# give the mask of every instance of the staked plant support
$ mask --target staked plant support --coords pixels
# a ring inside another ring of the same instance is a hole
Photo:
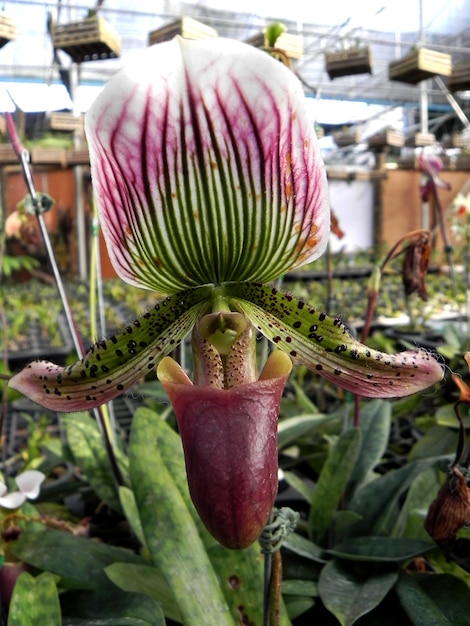
[[[51,209],[53,204],[49,196],[36,191],[29,162],[29,152],[21,144],[11,113],[7,112],[5,114],[8,133],[14,150],[19,159],[31,202],[26,203],[27,209],[31,214],[36,216],[41,235],[52,271],[75,350],[80,359],[84,356],[85,350],[82,340],[78,332],[56,260],[45,222],[44,213]],[[99,406],[93,409],[95,417],[100,425],[113,472],[118,485],[122,484],[122,479],[119,467],[115,459],[110,436],[110,430],[106,414],[106,407]]]

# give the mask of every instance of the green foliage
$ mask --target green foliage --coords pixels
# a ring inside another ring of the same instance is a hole
[[[7,255],[3,255],[2,260],[1,275],[2,273],[5,277],[9,277],[16,271],[23,270],[30,271],[39,268],[40,265],[38,260],[32,257],[24,255],[13,256]]]

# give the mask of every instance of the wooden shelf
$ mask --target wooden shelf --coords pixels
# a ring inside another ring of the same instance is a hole
[[[30,154],[31,165],[49,165],[64,168],[71,167],[77,165],[89,165],[89,154],[87,149],[77,150],[61,148],[51,148],[38,146],[32,148]],[[19,161],[17,156],[10,144],[0,144],[0,166],[11,165],[19,165]]]

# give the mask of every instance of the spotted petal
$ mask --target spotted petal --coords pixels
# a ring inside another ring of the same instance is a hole
[[[434,357],[424,350],[406,351],[392,356],[369,348],[353,338],[340,319],[333,318],[309,306],[304,302],[273,288],[257,284],[227,284],[224,289],[227,296],[233,296],[232,305],[247,315],[255,326],[279,348],[286,352],[296,361],[304,364],[338,386],[362,396],[383,398],[406,396],[423,390],[442,380],[444,371],[442,366]]]
[[[133,284],[170,293],[193,286],[236,280],[271,281],[293,268],[317,258],[326,246],[330,221],[324,168],[300,83],[288,69],[263,52],[243,43],[217,38],[191,42],[178,37],[171,41],[148,48],[110,81],[87,115],[86,124],[93,178],[103,231],[113,264],[120,277]]]
[[[61,367],[46,361],[34,361],[10,379],[9,386],[46,408],[62,412],[91,409],[100,405],[114,398],[130,387],[155,367],[164,356],[168,355],[191,330],[210,296],[210,289],[202,287],[168,297],[116,335],[107,340],[97,342],[82,359],[70,367]]]

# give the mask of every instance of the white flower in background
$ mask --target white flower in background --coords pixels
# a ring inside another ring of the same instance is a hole
[[[11,509],[16,509],[23,505],[27,499],[33,500],[38,497],[40,490],[40,486],[46,477],[42,472],[35,470],[29,470],[20,474],[16,477],[15,481],[20,491],[18,491],[7,493],[7,487],[4,483],[0,483],[0,507]]]
[[[455,198],[453,202],[453,211],[459,215],[465,216],[466,215],[470,215],[470,194],[466,195],[459,193]]]

